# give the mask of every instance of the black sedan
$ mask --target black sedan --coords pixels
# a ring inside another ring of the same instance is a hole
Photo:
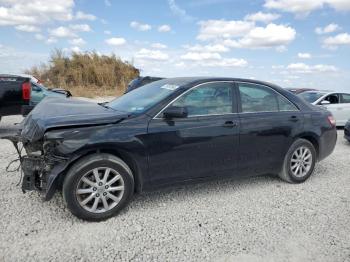
[[[263,82],[243,79],[223,78],[173,78],[150,83],[122,96],[107,104],[98,104],[72,99],[47,99],[38,105],[25,120],[19,134],[8,137],[16,146],[22,142],[27,154],[20,158],[24,175],[22,187],[24,191],[37,190],[49,201],[56,190],[62,190],[64,199],[70,211],[79,218],[95,221],[104,220],[117,214],[131,199],[134,193],[170,184],[207,179],[215,177],[244,177],[268,174],[274,174],[291,183],[300,183],[309,178],[313,171],[316,163],[331,154],[335,146],[337,137],[334,119],[328,111],[311,105],[289,92],[275,85]]]
[[[345,139],[347,139],[350,143],[350,120],[348,120],[344,127],[344,135]]]

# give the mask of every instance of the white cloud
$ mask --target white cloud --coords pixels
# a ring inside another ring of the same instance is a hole
[[[350,10],[350,1],[346,0],[306,0],[308,1],[300,0],[265,0],[264,7],[271,9],[275,9],[280,10],[285,12],[289,12],[305,16],[306,15],[315,10],[320,9],[326,6],[329,6],[339,11]]]
[[[71,51],[76,53],[80,53],[83,51],[77,46],[73,46],[72,48],[71,46]]]
[[[194,19],[193,17],[187,14],[186,10],[185,10],[181,8],[176,4],[175,0],[168,0],[168,4],[170,9],[174,15],[179,17],[181,20],[186,21],[193,21]]]
[[[304,59],[310,59],[311,58],[311,54],[309,53],[298,53],[298,57]]]
[[[338,70],[339,69],[332,65],[319,64],[315,65],[309,65],[302,63],[294,63],[288,65],[287,68],[288,69],[296,73],[308,74],[315,73],[328,73],[337,72]]]
[[[166,45],[159,43],[155,43],[151,44],[151,47],[158,49],[165,49],[168,47]]]
[[[60,26],[56,28],[48,30],[50,35],[51,36],[57,38],[72,38],[77,37],[77,32],[87,32],[91,31],[91,29],[89,25],[85,24],[74,24],[72,25],[67,26],[69,27]]]
[[[67,27],[66,27],[61,26],[53,29],[49,29],[49,33],[52,37],[59,38],[65,38],[74,37],[78,36],[73,32],[73,30]]]
[[[183,60],[195,61],[212,60],[219,60],[222,58],[220,54],[219,53],[203,52],[189,52],[179,57]]]
[[[261,12],[259,12],[245,16],[245,20],[253,21],[258,22],[256,21],[267,23],[271,22],[279,18],[280,16],[279,14],[271,13],[264,13],[260,11]]]
[[[85,13],[81,11],[78,11],[75,16],[75,19],[80,20],[88,20],[92,21],[96,20],[96,16],[94,15]]]
[[[107,30],[106,31],[105,29],[104,34],[109,35],[111,34],[111,31]]]
[[[76,24],[68,26],[75,31],[80,32],[90,32],[91,30],[90,26],[87,24]]]
[[[328,25],[323,28],[322,27],[318,27],[315,29],[315,33],[318,34],[326,34],[334,32],[340,30],[341,28],[340,26],[334,23],[332,23]]]
[[[158,27],[158,29],[159,32],[167,32],[171,31],[171,27],[169,25],[165,24]]]
[[[183,60],[192,62],[192,65],[194,65],[198,67],[244,67],[248,64],[246,60],[242,59],[232,58],[223,58],[219,53],[211,52],[189,52],[179,57]],[[184,67],[186,63],[182,62],[176,64],[179,67]]]
[[[203,40],[209,40],[219,38],[228,38],[241,36],[249,32],[254,26],[253,22],[244,21],[240,21],[230,20],[231,21],[223,20],[208,20],[199,22],[200,28],[200,32],[196,39]]]
[[[144,60],[151,60],[160,61],[164,61],[169,59],[169,55],[166,53],[159,50],[152,50],[144,48],[140,49],[135,55],[136,58]]]
[[[247,61],[243,59],[229,58],[224,58],[224,59],[217,61],[213,61],[205,63],[205,66],[214,67],[244,67],[248,65],[248,63]]]
[[[45,38],[43,35],[38,33],[39,34],[35,34],[35,39],[40,40],[44,40]]]
[[[152,27],[148,24],[143,24],[136,21],[132,21],[130,24],[130,28],[131,27],[139,31],[148,31],[152,29]]]
[[[86,44],[86,42],[81,38],[74,38],[76,39],[69,40],[69,43],[75,46],[81,46]]]
[[[53,37],[49,37],[46,41],[47,44],[52,44],[57,42],[57,39]]]
[[[40,30],[40,28],[36,26],[30,25],[17,25],[19,26],[15,26],[15,29],[20,31],[29,32],[39,32]]]
[[[188,45],[186,45],[183,47],[190,51],[199,52],[216,52],[218,53],[227,52],[231,49],[221,44],[203,45],[196,44],[198,45],[192,45],[194,46]]]
[[[282,51],[285,51],[285,46],[295,39],[296,31],[292,27],[281,25],[277,25],[272,23],[264,27],[256,27],[252,29],[242,38],[238,40],[228,40],[224,41],[224,44],[231,47],[240,48],[264,48],[275,47],[282,48]]]
[[[126,42],[127,41],[123,38],[117,37],[113,37],[115,38],[106,39],[105,41],[108,45],[115,46],[120,46],[125,44]]]
[[[39,25],[44,24],[50,21],[68,21],[73,18],[72,11],[74,4],[74,0],[48,0],[44,1],[40,0],[34,0],[30,1],[26,0],[2,0],[0,8],[0,26],[33,25]]]
[[[342,33],[333,37],[329,37],[323,40],[323,46],[327,48],[334,49],[341,45],[350,45],[350,34],[346,33]]]

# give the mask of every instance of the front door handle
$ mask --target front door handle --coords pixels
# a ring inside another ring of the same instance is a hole
[[[293,122],[295,122],[299,121],[299,118],[296,116],[291,116],[289,120]]]
[[[237,122],[231,121],[226,121],[223,125],[223,127],[226,127],[231,128],[237,126]]]

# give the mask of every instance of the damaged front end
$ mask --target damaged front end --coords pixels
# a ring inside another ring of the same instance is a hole
[[[28,191],[36,191],[40,192],[45,200],[50,200],[54,194],[57,187],[58,186],[53,184],[58,182],[56,179],[59,174],[66,168],[68,162],[68,158],[54,155],[55,146],[61,141],[57,140],[53,140],[47,141],[39,140],[35,142],[30,142],[21,135],[22,130],[18,130],[16,133],[2,137],[3,138],[11,141],[16,149],[19,157],[20,167],[22,174],[22,190],[24,193]]]
[[[65,172],[70,163],[76,160],[79,156],[76,152],[88,144],[90,139],[96,134],[95,141],[104,138],[103,134],[109,130],[104,130],[107,125],[116,124],[127,118],[126,114],[95,103],[71,99],[53,98],[47,98],[38,104],[17,128],[17,130],[8,135],[0,137],[11,141],[18,152],[21,170],[23,174],[22,188],[24,192],[35,190],[43,194],[45,200],[51,199],[61,182],[58,178]]]

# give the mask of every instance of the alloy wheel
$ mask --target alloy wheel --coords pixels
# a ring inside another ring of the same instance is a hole
[[[313,162],[313,157],[310,149],[304,146],[301,146],[296,149],[292,155],[290,163],[290,169],[293,175],[296,177],[300,178],[306,176],[310,170],[312,166]]]
[[[111,168],[103,167],[99,167],[91,170],[81,177],[76,189],[76,194],[78,202],[82,208],[90,212],[95,213],[101,213],[106,212],[114,208],[119,203],[123,196],[124,192],[124,181],[121,175],[115,170]]]

